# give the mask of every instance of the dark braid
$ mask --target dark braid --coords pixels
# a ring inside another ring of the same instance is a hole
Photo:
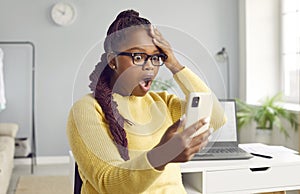
[[[128,10],[120,13],[108,29],[107,36],[104,43],[104,49],[106,53],[102,54],[100,62],[95,66],[95,70],[91,73],[90,78],[91,82],[89,86],[93,92],[95,98],[101,107],[105,114],[105,118],[109,125],[110,132],[117,147],[121,156],[125,160],[129,160],[128,147],[128,143],[125,130],[124,129],[124,123],[126,120],[119,112],[117,108],[117,103],[113,99],[113,94],[112,89],[110,86],[110,80],[114,73],[114,72],[108,65],[107,57],[107,53],[113,51],[118,44],[119,40],[123,38],[124,34],[118,32],[122,30],[133,26],[148,25],[151,23],[146,19],[139,17],[139,13],[133,10]]]

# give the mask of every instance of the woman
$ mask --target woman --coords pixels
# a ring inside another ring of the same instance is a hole
[[[88,94],[74,104],[70,112],[67,128],[67,132],[71,148],[78,166],[83,185],[81,190],[82,194],[121,194],[150,193],[167,194],[186,193],[182,184],[179,163],[189,161],[193,155],[207,144],[207,139],[210,134],[209,130],[191,139],[192,134],[206,123],[204,118],[195,123],[190,127],[184,129],[184,119],[183,115],[185,103],[174,95],[170,95],[165,92],[157,93],[149,91],[153,80],[157,74],[160,66],[165,65],[173,74],[176,81],[187,96],[192,91],[211,92],[209,88],[193,73],[187,68],[181,65],[175,57],[169,44],[163,37],[159,31],[153,27],[147,19],[143,18],[135,10],[128,10],[120,13],[110,26],[104,44],[105,53],[101,55],[101,59],[90,76],[92,94]],[[217,130],[224,122],[223,110],[215,97],[210,125]]]

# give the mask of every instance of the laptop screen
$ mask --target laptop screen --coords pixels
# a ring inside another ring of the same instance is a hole
[[[236,113],[235,100],[220,100],[220,102],[224,109],[224,113],[225,113],[227,118],[227,122],[220,128],[214,132],[213,133],[211,137],[210,142],[237,142],[238,138],[237,133],[237,128]]]

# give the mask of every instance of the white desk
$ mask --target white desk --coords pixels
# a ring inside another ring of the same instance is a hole
[[[189,194],[243,194],[289,190],[300,190],[300,156],[295,154],[282,154],[273,155],[273,159],[268,159],[259,157],[255,157],[248,160],[231,160],[209,161],[191,161],[181,164],[181,169],[183,177],[183,182],[188,193]]]

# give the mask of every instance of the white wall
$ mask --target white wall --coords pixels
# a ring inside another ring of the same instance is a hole
[[[300,151],[300,142],[299,144],[300,136],[300,131],[299,133],[300,128],[296,131],[290,127],[290,124],[286,121],[283,120],[283,124],[286,128],[289,135],[287,138],[279,129],[275,127],[272,132],[270,141],[270,145],[279,145],[284,146],[288,148]],[[249,143],[258,142],[258,141],[255,134],[256,132],[256,126],[254,122],[249,125],[242,128],[239,132],[239,137],[240,143]],[[298,113],[298,117],[300,118],[299,115]]]
[[[72,90],[76,72],[87,51],[97,42],[103,39],[109,24],[122,9],[133,8],[156,24],[172,26],[186,32],[204,44],[213,55],[225,45],[229,54],[231,66],[231,96],[236,97],[238,93],[239,80],[238,75],[238,0],[201,0],[179,1],[168,0],[162,1],[155,0],[149,1],[140,1],[136,0],[120,1],[88,0],[90,1],[67,0],[76,6],[78,14],[77,19],[73,25],[66,27],[61,27],[54,25],[49,16],[50,8],[57,0],[38,1],[34,0],[19,1],[15,0],[0,0],[0,41],[7,41],[26,40],[34,42],[36,46],[36,114],[37,148],[39,156],[67,155],[69,149],[65,129],[69,110],[72,104]],[[220,83],[212,83],[213,86]],[[209,79],[213,79],[213,75]]]

